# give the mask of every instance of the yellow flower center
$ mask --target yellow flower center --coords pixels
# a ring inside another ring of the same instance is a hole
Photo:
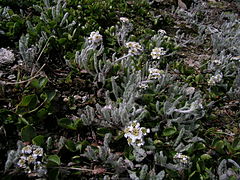
[[[138,136],[139,134],[139,129],[135,128],[134,128],[132,133],[134,136]]]

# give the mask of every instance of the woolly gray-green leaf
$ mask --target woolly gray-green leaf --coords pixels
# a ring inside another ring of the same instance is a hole
[[[135,147],[133,151],[133,154],[137,162],[141,162],[144,158],[145,160],[145,158],[147,155],[144,149],[137,147]]]

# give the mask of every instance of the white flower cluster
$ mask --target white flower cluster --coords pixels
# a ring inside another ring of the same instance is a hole
[[[185,155],[182,155],[182,153],[176,153],[173,158],[175,162],[185,166],[188,166],[191,162],[190,161],[190,157]]]
[[[208,82],[209,85],[216,85],[216,83],[218,83],[222,80],[223,76],[222,73],[220,73],[214,76],[211,76],[211,77]]]
[[[128,52],[130,55],[140,55],[142,51],[143,50],[141,45],[139,43],[135,42],[127,42],[126,45],[127,48],[129,49]]]
[[[220,65],[223,63],[219,60],[213,60],[213,62],[214,64],[219,66]]]
[[[140,89],[144,89],[144,90],[148,88],[149,87],[148,82],[149,81],[141,81],[138,86]]]
[[[125,17],[120,17],[120,20],[121,22],[126,24],[129,23],[129,19]]]
[[[134,146],[139,146],[139,147],[143,145],[144,145],[144,143],[143,136],[144,136],[151,131],[149,130],[151,129],[147,129],[144,127],[140,127],[140,124],[136,121],[132,121],[134,122],[131,122],[129,126],[127,126],[124,130],[124,137],[127,138],[128,144]]]
[[[149,74],[148,79],[150,80],[154,80],[158,79],[162,77],[164,77],[164,72],[165,71],[154,68],[150,68],[149,70]]]
[[[88,42],[92,44],[96,44],[100,43],[103,39],[101,34],[97,31],[95,32],[91,32],[90,37],[88,37]]]
[[[151,55],[153,59],[160,59],[161,57],[162,56],[166,54],[166,50],[165,52],[164,50],[161,46],[160,48],[156,47],[152,50]]]
[[[158,32],[159,33],[162,35],[165,35],[166,33],[166,31],[162,29],[159,29]]]
[[[44,165],[42,161],[43,159],[43,148],[40,147],[35,145],[28,145],[24,147],[23,147],[21,151],[21,155],[17,163],[17,166],[25,170],[23,171],[28,174],[32,174],[32,173],[36,174],[36,176],[40,177],[44,176],[47,172],[46,166]]]
[[[14,54],[12,53],[13,52],[4,48],[1,48],[0,51],[0,66],[6,64],[12,63],[15,59]]]

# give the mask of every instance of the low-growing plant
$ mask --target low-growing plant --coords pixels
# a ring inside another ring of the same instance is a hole
[[[0,166],[5,170],[0,172],[4,179],[19,178],[66,179],[133,179],[137,180],[184,179],[194,180],[199,179],[240,179],[239,154],[240,150],[238,118],[239,114],[239,52],[238,47],[239,21],[234,13],[223,12],[222,8],[228,4],[224,1],[220,2],[186,1],[187,9],[172,1],[129,1],[121,0],[117,3],[112,0],[86,0],[82,1],[52,0],[37,1],[31,0],[24,2],[3,1],[0,7],[0,35],[4,43],[0,48],[0,133],[0,153],[5,154],[1,157]]]

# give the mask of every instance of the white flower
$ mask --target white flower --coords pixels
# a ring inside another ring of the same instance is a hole
[[[146,81],[143,81],[139,83],[138,87],[141,89],[147,89],[149,86]]]
[[[182,153],[176,153],[174,157],[173,157],[175,162],[178,163],[185,165],[188,165],[190,162],[190,157],[185,155],[182,155]]]
[[[45,165],[44,165],[39,161],[38,160],[34,166],[34,170],[37,174],[38,177],[41,177],[47,174],[47,169]]]
[[[129,19],[125,17],[120,17],[120,21],[123,23],[129,23]]]
[[[223,77],[222,73],[220,73],[214,76],[211,76],[211,77],[208,82],[209,85],[217,85],[215,84],[221,82],[221,81]]]
[[[22,154],[31,154],[32,152],[32,146],[28,145],[22,148]]]
[[[141,133],[142,131],[143,135],[147,135],[147,133],[150,133],[150,129],[146,129],[145,127],[141,127]]]
[[[146,134],[150,132],[150,130],[145,128],[146,127],[140,127],[140,124],[136,121],[132,121],[134,122],[131,122],[129,126],[127,126],[124,130],[124,137],[127,138],[128,144],[131,145],[136,146],[134,145],[140,146],[144,145],[144,141],[143,138]]]
[[[221,81],[223,76],[221,75],[223,74],[219,74],[215,75],[214,79],[215,77],[215,82],[220,82]]]
[[[134,48],[134,43],[136,42],[127,42],[126,45],[127,48]]]
[[[150,68],[149,70],[149,74],[148,79],[153,80],[158,79],[162,77],[164,77],[164,72],[165,71],[154,68]]]
[[[162,47],[159,48],[157,47],[153,49],[151,53],[151,55],[153,59],[160,59],[162,55],[165,55],[166,54],[166,50],[165,52]]]
[[[34,163],[32,164],[34,164],[37,158],[36,156],[30,155],[27,157],[27,160],[28,164]]]
[[[140,55],[140,51],[138,49],[134,48],[133,49],[129,49],[128,53],[132,55]]]
[[[217,65],[221,65],[223,63],[219,60],[213,60],[213,63]]]
[[[134,128],[139,128],[140,127],[140,123],[139,123],[135,120],[136,121],[132,121],[131,126]]]
[[[137,140],[136,141],[136,145],[140,147],[141,146],[143,146],[145,142],[144,141],[143,139],[139,139]]]
[[[89,43],[95,43],[96,44],[102,41],[103,39],[101,33],[100,35],[98,31],[96,32],[91,32],[90,37],[88,39]]]
[[[28,145],[24,147],[23,147],[21,152],[22,154],[19,159],[17,163],[17,166],[23,169],[25,173],[30,174],[34,173],[36,177],[37,176],[40,177],[44,176],[47,172],[46,166],[42,163],[44,153],[43,152],[43,148],[40,147],[35,145]]]
[[[25,156],[21,156],[18,162],[17,161],[17,166],[19,166],[21,168],[26,168],[26,157]]]
[[[37,157],[35,158],[42,156],[43,156],[43,148],[39,147],[35,150],[34,150],[32,155],[34,156],[32,157]]]
[[[208,84],[211,85],[215,85],[216,83],[212,77],[208,80]]]
[[[123,136],[126,138],[131,139],[131,144],[134,144],[137,140],[141,140],[143,135],[141,131],[138,129],[134,128],[134,130],[133,131],[128,133]]]
[[[64,97],[63,101],[66,102],[70,101],[69,100],[69,98],[68,97]]]
[[[163,35],[167,34],[166,33],[166,31],[161,29],[157,31],[159,32],[158,33],[162,34]]]
[[[127,49],[128,47],[129,49],[128,53],[131,55],[140,55],[142,51],[142,47],[139,43],[135,42],[127,42],[126,45]]]
[[[24,167],[24,172],[28,174],[31,174],[32,172],[31,168],[28,166],[27,165],[25,169]]]

